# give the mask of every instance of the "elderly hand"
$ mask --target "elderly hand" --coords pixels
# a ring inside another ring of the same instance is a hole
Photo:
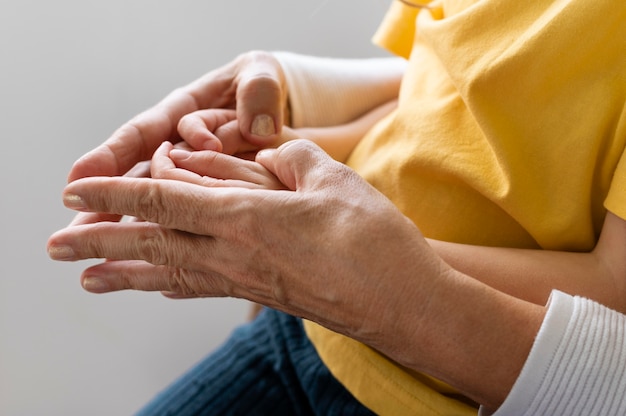
[[[287,110],[287,89],[282,68],[271,53],[254,51],[242,54],[230,63],[207,74],[188,85],[174,91],[153,107],[138,115],[122,126],[105,142],[76,161],[68,176],[69,183],[83,177],[133,175],[129,173],[137,163],[149,160],[159,145],[165,141],[177,142],[182,139],[178,130],[181,119],[188,114],[194,120],[194,113],[210,108],[235,109],[242,136],[245,140],[245,150],[266,147],[274,143],[280,134]],[[213,137],[197,135],[189,143],[200,149],[222,150],[222,143]],[[115,219],[113,216],[93,215],[77,217],[75,224]],[[231,149],[234,154],[239,149]]]
[[[249,189],[232,187],[206,187],[180,181],[121,177],[102,177],[77,180],[68,185],[64,194],[65,205],[76,210],[134,216],[146,222],[105,222],[72,226],[58,232],[50,238],[48,249],[52,259],[69,261],[92,258],[110,259],[83,272],[82,283],[85,289],[99,293],[127,289],[167,292],[172,297],[203,296],[228,296],[244,298],[316,321],[330,328],[366,342],[379,337],[382,329],[395,328],[402,321],[397,315],[404,304],[414,315],[422,306],[414,304],[417,294],[433,284],[447,267],[430,249],[417,228],[386,199],[351,170],[327,156],[321,149],[306,141],[296,141],[259,153],[257,160],[284,184],[288,190]],[[391,299],[396,308],[387,308]]]
[[[86,290],[99,293],[128,289],[165,292],[170,297],[225,296],[245,298],[313,321],[371,346],[404,366],[440,378],[476,400],[495,408],[502,402],[519,373],[541,323],[544,308],[501,293],[449,267],[435,254],[416,227],[388,200],[347,167],[335,161],[311,142],[297,141],[257,154],[257,161],[288,189],[266,190],[247,180],[269,174],[248,165],[233,184],[246,187],[208,187],[178,180],[119,177],[84,178],[67,185],[64,195],[65,205],[76,210],[102,212],[143,218],[146,222],[104,222],[71,226],[52,235],[47,246],[52,259],[70,261],[91,258],[104,258],[108,261],[84,270],[81,281]],[[251,162],[220,154],[218,164],[230,170]],[[168,148],[165,144],[154,158],[166,157]],[[165,160],[164,177],[175,173]]]

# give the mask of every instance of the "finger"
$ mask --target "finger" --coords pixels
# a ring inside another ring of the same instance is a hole
[[[102,222],[116,222],[122,220],[123,216],[106,213],[78,213],[69,224],[70,226]],[[130,177],[150,177],[150,171],[151,165],[149,161],[146,161],[138,163],[128,172],[123,176]]]
[[[206,162],[202,160],[193,163],[189,163],[187,167],[178,168],[174,160],[170,155],[170,151],[175,154],[182,153],[188,155],[193,154],[197,152],[191,152],[180,147],[176,148],[169,142],[164,142],[154,153],[151,163],[151,177],[157,179],[164,179],[175,180],[209,187],[210,186],[217,187],[229,186],[221,180],[207,177],[198,173],[194,173],[194,169],[197,170],[201,167],[200,164]]]
[[[182,138],[195,150],[212,150],[222,152],[228,154],[233,154],[244,151],[258,150],[258,148],[247,141],[242,134],[234,110],[216,109],[208,109],[195,112],[182,118],[178,126],[178,130]]]
[[[239,120],[233,120],[219,127],[215,132],[216,137],[218,137],[221,142],[223,147],[222,152],[229,155],[245,153],[246,152],[255,152],[259,150],[258,146],[252,144],[245,139],[241,132]],[[268,139],[267,146],[272,145]]]
[[[175,230],[163,228],[157,224],[146,222],[130,222],[120,223],[104,222],[102,223],[82,225],[64,229],[53,234],[48,241],[48,253],[53,260],[66,261],[75,261],[89,259],[129,260],[142,260],[154,265],[165,265],[173,267],[185,267],[198,270],[207,267],[205,260],[214,252],[214,238],[207,236],[200,236]]]
[[[185,115],[204,108],[234,108],[236,96],[233,85],[240,63],[233,61],[215,70],[211,71],[189,84],[173,91],[156,105],[135,117],[115,131],[112,136],[101,145],[86,154],[75,162],[68,176],[68,183],[83,177],[96,176],[110,176],[123,175],[138,162],[150,159],[154,150],[164,141],[169,140],[176,142],[179,138],[176,128],[181,118]]]
[[[174,148],[169,154],[171,159],[179,169],[171,169],[162,173],[162,178],[185,180],[194,179],[192,183],[207,186],[226,186],[271,189],[286,189],[278,179],[260,164],[220,153],[209,151],[190,152]]]
[[[103,293],[131,289],[146,291],[174,290],[173,286],[157,277],[166,270],[167,275],[171,275],[167,266],[156,266],[143,261],[132,260],[130,261],[109,261],[90,267],[83,272],[81,276],[81,286],[86,290],[93,293]]]
[[[107,258],[106,262],[89,268],[83,273],[82,283],[86,290],[99,293],[127,289],[174,292],[180,295],[250,297],[255,291],[257,300],[271,292],[265,279],[260,279],[246,266],[239,267],[240,263],[254,264],[238,249],[230,249],[215,239],[162,228],[155,224],[143,223],[101,223],[64,229],[51,236],[48,245],[48,253],[52,259],[62,261],[74,261],[95,258]],[[243,281],[244,285],[236,283],[237,279]]]
[[[277,149],[266,149],[257,154],[256,161],[272,172],[289,190],[298,190],[321,186],[334,181],[345,174],[349,175],[351,171],[343,165],[333,159],[317,145],[307,140],[293,140],[282,145]]]
[[[275,177],[259,164],[211,151],[197,151],[191,152],[181,148],[173,149],[173,144],[165,142],[155,151],[151,165],[151,174],[153,178],[162,179],[176,180],[208,187],[240,187],[252,189],[284,189],[284,187]]]
[[[175,143],[173,146],[173,148],[178,149],[190,151],[194,151],[195,149],[185,142],[183,141],[181,142]]]
[[[229,283],[227,279],[220,275],[215,273],[192,271],[182,268],[163,266],[156,266],[143,261],[109,261],[89,267],[81,274],[81,286],[88,292],[100,294],[123,290],[158,291],[168,298],[177,299],[186,299],[202,297],[222,297],[253,298],[255,302],[261,302],[279,307],[277,303],[270,297],[259,292],[253,293],[242,287],[236,287]]]
[[[235,110],[217,109],[201,110],[182,117],[178,125],[178,131],[182,139],[186,142],[193,148],[197,150],[209,150],[222,151],[222,142],[214,133],[219,127],[235,119],[236,115]]]
[[[170,297],[217,297],[228,296],[222,285],[223,277],[216,274],[205,273],[190,271],[186,269],[160,265],[156,266],[147,262],[131,260],[132,261],[108,261],[88,268],[81,274],[81,284],[84,289],[92,293],[105,293],[124,290],[155,291],[171,293]]]
[[[268,126],[272,125],[278,133],[283,122],[283,110],[286,106],[286,91],[284,79],[280,65],[270,53],[245,53],[234,61],[205,75],[192,83],[171,93],[155,106],[135,117],[114,132],[112,136],[101,145],[86,154],[74,163],[68,175],[68,182],[91,176],[110,176],[123,175],[139,161],[148,160],[161,142],[168,140],[175,142],[180,140],[176,128],[181,118],[185,115],[204,108],[235,108],[235,100],[242,100],[237,113],[245,123],[241,127],[242,133],[248,140],[256,145],[265,143],[268,137],[276,138],[272,134],[268,134]],[[271,119],[274,123],[252,123],[255,118],[260,115],[259,121]],[[242,84],[242,89],[238,88],[237,83]]]
[[[172,160],[169,155],[170,151],[175,147],[169,142],[163,142],[157,149],[154,153],[151,160],[150,167],[150,176],[153,178],[164,178],[165,172],[176,169],[176,165]]]
[[[168,140],[178,141],[176,126],[179,120],[184,114],[197,110],[196,102],[189,92],[178,89],[156,106],[137,116],[115,131],[112,136],[101,145],[89,152],[74,163],[68,177],[69,182],[88,176],[112,176],[125,174],[139,162],[150,159],[154,151],[161,142]]]
[[[239,121],[242,134],[252,143],[258,146],[263,147],[277,139],[284,122],[284,109],[286,108],[287,92],[285,79],[279,62],[269,53],[258,52],[246,55],[247,63],[238,75],[237,82],[237,117]]]
[[[238,228],[240,223],[251,221],[254,214],[254,208],[265,200],[269,191],[234,188],[209,188],[183,182],[156,179],[115,177],[97,177],[80,179],[67,185],[63,198],[64,204],[69,208],[84,212],[104,212],[112,214],[133,216],[166,227],[200,234],[213,235],[217,233],[229,233],[229,230]]]

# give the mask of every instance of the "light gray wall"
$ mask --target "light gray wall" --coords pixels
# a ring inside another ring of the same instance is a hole
[[[46,237],[66,224],[73,215],[61,205],[60,196],[68,170],[75,159],[104,140],[116,127],[172,90],[249,49],[282,49],[312,54],[350,57],[385,55],[368,41],[388,5],[388,0],[323,0],[306,2],[295,0],[193,0],[163,1],[19,0],[0,3],[0,112],[2,200],[0,206],[0,414],[5,416],[70,415],[129,415],[169,381],[216,346],[245,315],[245,303],[231,299],[171,301],[154,294],[123,293],[98,296],[84,293],[77,282],[81,270],[90,263],[66,264],[51,262],[45,252]]]

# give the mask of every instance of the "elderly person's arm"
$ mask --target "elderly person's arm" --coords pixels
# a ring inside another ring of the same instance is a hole
[[[121,177],[84,178],[68,184],[63,197],[67,206],[84,212],[100,212],[137,217],[146,222],[107,222],[71,226],[50,237],[49,252],[53,259],[70,261],[89,258],[106,258],[104,263],[87,268],[82,277],[83,287],[95,293],[126,289],[166,291],[172,297],[203,296],[228,296],[244,298],[311,320],[370,345],[405,366],[446,380],[479,402],[494,406],[503,401],[523,365],[543,316],[543,307],[503,294],[449,267],[435,254],[414,224],[399,212],[395,206],[352,171],[307,141],[292,141],[273,151],[265,150],[256,158],[289,189],[281,190],[206,187],[179,181]]]
[[[170,297],[221,296],[242,297],[311,320],[372,346],[406,367],[432,375],[450,384],[492,410],[504,401],[524,365],[543,320],[546,307],[505,294],[449,266],[434,251],[415,226],[387,200],[353,172],[307,142],[294,141],[274,151],[264,151],[256,158],[286,186],[287,190],[244,189],[235,187],[212,188],[179,181],[130,178],[89,178],[76,181],[65,189],[65,205],[77,210],[132,215],[148,222],[86,224],[67,228],[50,237],[49,254],[58,261],[102,257],[110,260],[85,270],[81,279],[86,290],[101,293],[126,289],[165,291]]]
[[[551,296],[546,315],[524,366],[509,395],[494,416],[541,415],[626,415],[626,384],[623,379],[626,368],[626,316],[590,300],[554,291]],[[489,415],[489,411],[485,407],[480,411],[481,416]]]

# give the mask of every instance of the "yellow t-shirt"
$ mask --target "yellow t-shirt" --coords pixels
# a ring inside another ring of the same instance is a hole
[[[374,40],[410,61],[401,87],[398,109],[375,126],[353,152],[347,163],[387,196],[430,238],[469,244],[576,251],[588,251],[594,247],[607,209],[626,219],[626,160],[622,159],[626,138],[626,3],[622,0],[437,0],[429,3],[430,9],[414,9],[395,1]],[[363,344],[306,321],[306,331],[328,368],[361,402],[378,414],[460,415],[476,413],[476,409],[454,398],[452,390],[430,377],[411,374]]]

